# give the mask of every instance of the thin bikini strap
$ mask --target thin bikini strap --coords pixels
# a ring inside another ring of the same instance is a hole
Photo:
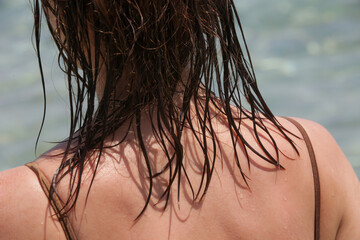
[[[67,216],[60,218],[59,211],[63,211],[63,205],[61,201],[55,193],[51,201],[48,201],[55,212],[58,219],[64,231],[67,240],[76,240],[77,238],[73,229]],[[24,165],[26,166],[32,170],[36,175],[42,188],[42,189],[47,197],[48,198],[49,198],[50,192],[50,183],[43,172],[41,170],[35,162],[31,162]]]
[[[293,119],[291,119],[293,118],[283,117],[295,125],[299,130],[306,144],[308,151],[310,157],[313,175],[314,186],[315,200],[315,211],[314,232],[314,238],[315,240],[319,240],[320,236],[320,181],[319,177],[318,168],[314,151],[309,137],[304,128],[302,127],[300,123]]]

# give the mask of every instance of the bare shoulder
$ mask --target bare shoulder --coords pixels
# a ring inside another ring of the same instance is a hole
[[[302,125],[308,134],[315,152],[317,163],[319,165],[320,171],[323,176],[324,180],[331,178],[335,178],[337,182],[342,185],[342,189],[356,185],[357,189],[359,186],[359,181],[351,165],[341,149],[333,137],[328,130],[318,123],[309,120],[297,118],[293,118]]]
[[[61,225],[51,216],[52,212],[49,207],[47,198],[44,193],[35,174],[26,166],[22,166],[1,172],[0,173],[0,239],[63,239],[63,234],[61,230]]]
[[[339,225],[336,239],[360,239],[360,230],[357,225],[360,221],[360,186],[359,181],[351,165],[331,134],[324,127],[317,123],[312,121],[298,118],[293,118],[303,126],[309,136],[310,139],[313,146],[319,170],[321,190],[321,201],[322,207],[321,211],[322,219],[321,221],[322,225],[326,225],[327,218],[339,218]],[[291,129],[295,129],[291,126],[291,123],[281,120],[283,124]],[[331,206],[338,210],[334,212],[328,211]],[[339,216],[330,216],[330,214],[337,215]]]
[[[354,183],[358,184],[358,180],[355,173],[346,157],[343,152],[338,145],[333,137],[328,130],[318,123],[309,120],[298,118],[292,118],[295,120],[304,128],[309,136],[310,140],[315,152],[317,163],[321,169],[321,172],[329,175],[324,176],[324,180],[329,177],[336,177],[339,181],[338,177],[342,176],[347,178]],[[285,120],[281,120],[281,123],[288,129],[293,132],[297,128],[289,122]]]

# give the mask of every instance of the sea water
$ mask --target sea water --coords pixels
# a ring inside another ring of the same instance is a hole
[[[360,19],[360,0],[320,0],[316,1],[306,0],[291,1],[283,0],[234,0],[238,9],[253,62],[259,86],[267,102],[276,115],[302,117],[318,122],[327,128],[334,136],[360,177]],[[42,55],[45,72],[47,95],[47,111],[45,124],[36,153],[34,147],[42,118],[43,102],[41,82],[35,52],[31,43],[32,23],[32,14],[30,4],[27,0],[0,0],[0,171],[21,165],[34,159],[53,145],[49,142],[60,141],[66,137],[69,123],[68,116],[67,92],[63,75],[57,66],[56,50],[44,28],[42,42]]]

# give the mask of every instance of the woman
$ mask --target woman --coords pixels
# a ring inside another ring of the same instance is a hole
[[[316,123],[301,119],[288,119],[275,117],[267,106],[258,89],[250,58],[241,28],[237,31],[236,24],[241,25],[232,0],[192,1],[113,1],[79,0],[75,1],[45,0],[34,0],[34,6],[36,47],[41,71],[40,42],[40,14],[44,13],[51,33],[59,50],[59,65],[67,75],[69,91],[71,122],[69,138],[32,163],[1,173],[0,177],[1,207],[0,239],[270,239],[360,239],[360,233],[356,226],[360,219],[359,202],[359,182],[349,163],[329,133]]]

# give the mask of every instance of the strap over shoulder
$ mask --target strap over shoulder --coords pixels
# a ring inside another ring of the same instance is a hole
[[[62,202],[59,197],[55,194],[54,194],[52,199],[48,201],[55,212],[58,219],[64,231],[67,240],[76,240],[77,238],[69,220],[67,216],[61,218],[59,214],[60,211],[63,211],[63,206]],[[35,162],[31,162],[24,165],[26,166],[32,170],[36,175],[42,188],[42,189],[49,200],[50,192],[50,181],[48,180],[43,172]]]
[[[308,151],[310,157],[313,175],[314,186],[315,204],[315,217],[314,226],[314,238],[315,240],[319,240],[320,238],[320,181],[316,159],[314,150],[309,137],[307,133],[300,123],[293,119],[292,118],[284,117],[286,119],[296,126],[299,130],[306,144]]]

